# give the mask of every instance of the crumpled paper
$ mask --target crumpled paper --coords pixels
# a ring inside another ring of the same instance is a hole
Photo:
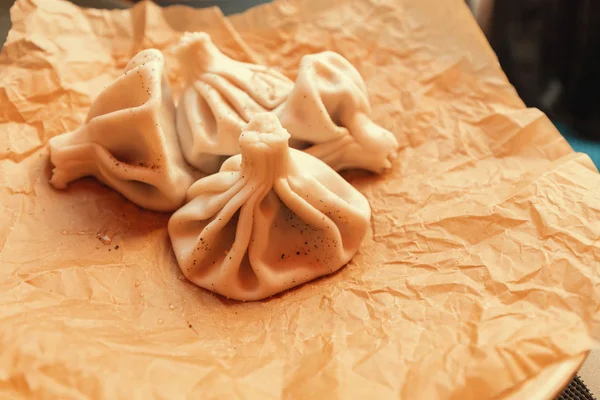
[[[525,107],[508,82],[462,0],[289,0],[262,6],[226,20],[217,9],[159,8],[147,2],[125,11],[82,10],[61,0],[18,0],[12,9],[13,26],[0,58],[0,397],[48,399],[247,398],[327,398],[480,399],[497,397],[549,366],[590,350],[599,336],[600,176],[587,156],[574,153],[543,113]],[[375,121],[396,134],[403,147],[391,172],[380,177],[354,171],[344,176],[368,197],[373,210],[372,229],[357,256],[342,271],[262,302],[239,303],[214,295],[187,282],[176,265],[166,230],[168,215],[143,211],[91,178],[76,181],[65,192],[50,188],[47,139],[79,126],[93,97],[122,70],[128,59],[143,48],[155,47],[166,51],[169,75],[177,89],[179,69],[168,48],[186,30],[206,30],[222,50],[234,58],[277,66],[293,79],[302,54],[328,49],[340,52],[357,67],[367,82]]]

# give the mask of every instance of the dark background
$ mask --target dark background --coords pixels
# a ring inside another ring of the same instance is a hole
[[[493,2],[493,12],[488,24],[484,30],[507,76],[527,105],[540,108],[556,121],[568,125],[577,134],[597,141],[600,137],[600,0],[497,0]]]

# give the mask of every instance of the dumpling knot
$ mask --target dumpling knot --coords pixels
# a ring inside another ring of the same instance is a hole
[[[187,78],[191,80],[197,79],[202,73],[211,72],[211,65],[221,62],[227,62],[231,60],[221,53],[207,33],[203,32],[186,32],[177,45],[175,49],[175,54],[182,62],[183,71]]]
[[[288,143],[290,135],[281,125],[278,118],[272,113],[260,113],[253,116],[250,121],[243,129],[239,139],[243,165],[243,169],[251,175],[255,175],[276,176],[287,172],[288,165],[289,149]]]

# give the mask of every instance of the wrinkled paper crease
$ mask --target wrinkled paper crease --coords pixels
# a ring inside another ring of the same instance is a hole
[[[162,9],[148,2],[123,11],[83,10],[61,0],[18,0],[11,10],[13,26],[0,57],[0,397],[49,399],[223,398],[334,398],[479,399],[493,397],[540,372],[543,368],[591,349],[599,335],[600,177],[588,156],[574,153],[545,115],[524,105],[507,81],[494,55],[462,1],[412,0],[290,0],[262,6],[227,19],[216,9],[195,10],[178,6]],[[120,73],[130,58],[144,47],[163,49],[175,93],[180,93],[179,67],[170,47],[187,30],[205,30],[229,57],[277,67],[293,80],[303,54],[328,50],[338,51],[358,68],[368,87],[374,121],[395,133],[402,148],[392,170],[381,177],[352,171],[343,175],[370,200],[373,225],[357,256],[340,272],[262,302],[242,303],[226,300],[187,283],[177,266],[166,231],[168,215],[143,211],[91,178],[81,179],[60,192],[49,186],[48,138],[75,129],[84,119],[93,98]]]

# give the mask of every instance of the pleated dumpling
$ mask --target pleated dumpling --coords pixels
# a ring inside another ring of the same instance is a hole
[[[202,179],[193,184],[188,193],[188,203],[174,213],[169,222],[168,229],[174,251],[181,269],[187,278],[198,286],[237,300],[259,300],[337,270],[346,264],[358,250],[370,222],[370,207],[365,197],[331,168],[311,155],[288,147],[289,136],[272,113],[255,115],[239,137],[241,153],[228,159],[218,173]]]
[[[292,81],[272,68],[236,61],[221,53],[205,32],[185,33],[178,45],[176,52],[181,63],[188,85],[184,91],[177,107],[177,127],[186,160],[192,165],[208,173],[216,172],[226,157],[239,153],[238,138],[244,125],[257,113],[273,110],[285,100],[293,85]]]
[[[181,98],[177,110],[177,126],[186,159],[189,163],[208,173],[215,172],[227,156],[239,153],[238,137],[242,128],[256,112],[274,111],[291,136],[291,147],[300,148],[324,161],[337,171],[354,168],[365,169],[379,173],[389,168],[398,151],[398,144],[394,135],[369,119],[371,111],[365,83],[357,70],[342,56],[332,51],[303,56],[295,84],[275,69],[233,60],[220,52],[206,33],[186,33],[182,39],[177,52],[189,83]]]
[[[49,141],[50,159],[54,167],[50,183],[58,189],[63,189],[72,181],[85,176],[94,176],[139,206],[155,211],[173,211],[183,204],[187,190],[194,180],[190,168],[185,162],[181,153],[175,128],[175,109],[169,85],[166,79],[163,55],[159,50],[149,49],[138,53],[127,65],[124,72],[94,100],[84,123],[74,131],[54,137]]]
[[[320,53],[304,56],[301,61],[298,76],[293,88],[286,101],[277,111],[281,123],[295,140],[307,142],[305,151],[325,162],[337,171],[352,168],[364,169],[379,173],[391,167],[391,163],[396,157],[398,149],[398,142],[393,134],[370,120],[370,105],[365,83],[357,70],[343,57],[337,53],[327,51]]]

